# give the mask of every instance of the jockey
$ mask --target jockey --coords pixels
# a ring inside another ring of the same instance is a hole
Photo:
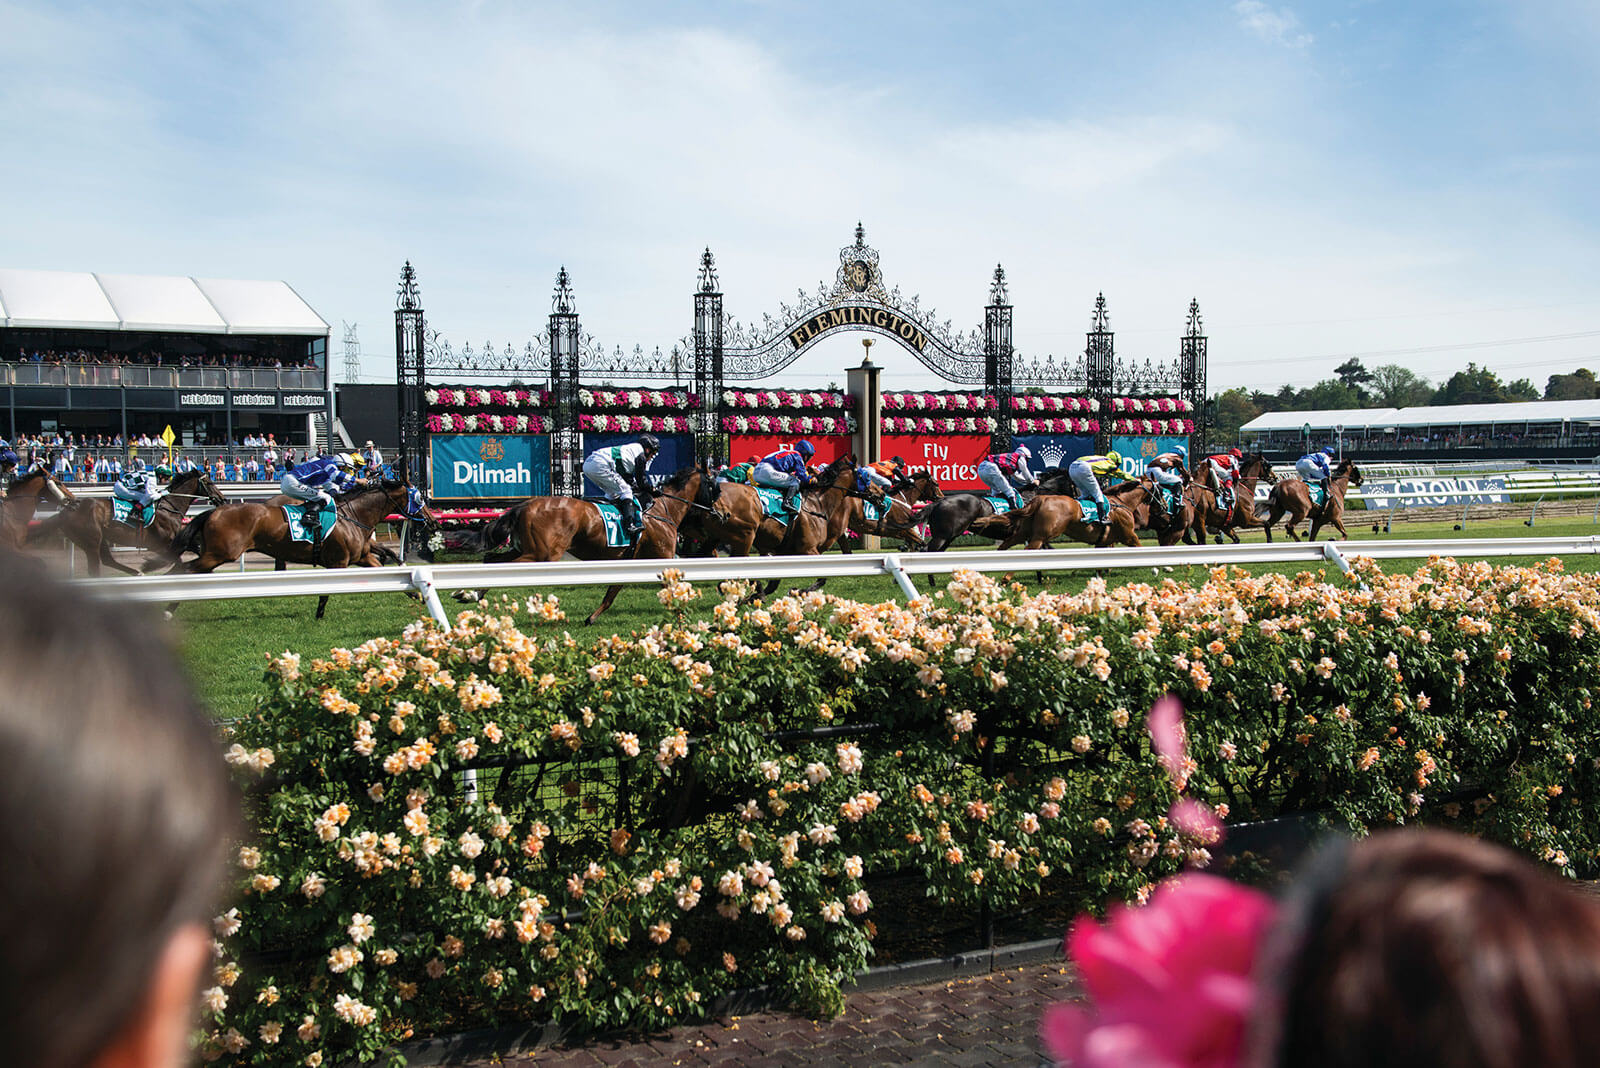
[[[317,456],[285,471],[280,480],[280,488],[284,494],[305,502],[316,502],[320,507],[306,509],[305,522],[311,525],[319,542],[321,537],[319,514],[323,506],[335,507],[332,491],[342,491],[354,483],[353,464],[348,456],[337,454],[333,456]]]
[[[1017,487],[1027,488],[1035,483],[1035,477],[1030,470],[1027,462],[1031,457],[1031,450],[1025,445],[1018,445],[1011,453],[989,454],[976,468],[977,477],[993,491],[993,495],[1002,497],[1010,502],[1013,508],[1021,509],[1023,503]]]
[[[813,479],[806,463],[815,455],[815,447],[807,440],[801,439],[790,449],[780,449],[760,460],[753,470],[751,478],[754,484],[783,489],[783,507],[787,510],[792,508],[793,499],[802,486],[809,484]]]
[[[1171,492],[1175,498],[1190,477],[1186,467],[1187,448],[1181,444],[1176,446],[1170,451],[1159,455],[1150,461],[1147,467],[1147,473],[1154,484],[1162,490]],[[1167,512],[1165,493],[1157,493],[1155,500],[1156,507],[1163,513]]]
[[[1210,473],[1218,498],[1218,504],[1226,511],[1231,511],[1234,503],[1233,484],[1239,473],[1239,463],[1243,455],[1237,446],[1225,453],[1215,454],[1207,458]]]
[[[633,443],[595,450],[583,462],[583,474],[601,488],[608,500],[617,505],[630,543],[636,541],[644,526],[634,491],[645,498],[650,494],[647,478],[649,465],[660,451],[659,439],[653,434],[643,433]]]
[[[1080,499],[1086,498],[1094,501],[1102,508],[1102,519],[1109,519],[1110,505],[1104,495],[1102,485],[1124,480],[1121,469],[1122,457],[1117,451],[1112,450],[1103,455],[1089,455],[1077,458],[1068,467],[1069,476],[1079,492]]]
[[[20,460],[18,454],[9,447],[5,447],[0,453],[0,492],[8,491],[20,474],[18,467]]]
[[[162,486],[171,480],[173,472],[171,467],[161,464],[152,471],[136,468],[126,473],[111,487],[116,498],[131,502],[140,512],[166,494]],[[130,517],[136,522],[138,517]]]
[[[887,494],[891,492],[899,482],[904,479],[904,461],[897,456],[892,459],[878,461],[857,469],[857,490],[864,492],[871,485],[877,485]]]
[[[1332,445],[1304,456],[1296,462],[1296,472],[1307,485],[1320,485],[1326,494],[1328,480],[1332,479],[1331,458],[1337,453]]]

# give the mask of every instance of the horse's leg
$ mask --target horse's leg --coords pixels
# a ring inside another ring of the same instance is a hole
[[[1332,523],[1337,528],[1340,533],[1342,540],[1349,540],[1349,536],[1342,522],[1342,511],[1333,514],[1328,517],[1327,521]]]
[[[140,573],[138,569],[122,564],[113,557],[113,542],[102,539],[97,548],[98,563],[102,563],[116,570],[129,575],[136,575]],[[98,574],[98,565],[92,568],[94,574]]]
[[[319,620],[323,618],[327,604],[330,596],[325,594],[319,596],[316,612],[314,618]]]

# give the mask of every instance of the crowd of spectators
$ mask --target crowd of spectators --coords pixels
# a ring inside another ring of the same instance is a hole
[[[1572,447],[1593,444],[1600,445],[1600,438],[1586,428],[1567,435],[1551,433],[1526,433],[1519,430],[1499,429],[1491,435],[1480,428],[1468,428],[1462,432],[1437,431],[1432,433],[1416,431],[1366,436],[1347,434],[1343,437],[1343,448],[1349,452],[1362,453],[1390,449],[1446,451],[1460,449],[1534,449]],[[1297,431],[1249,437],[1251,449],[1292,450],[1306,446],[1302,434]],[[1313,440],[1313,447],[1334,439],[1332,435],[1322,433]]]
[[[210,354],[161,352],[148,350],[126,353],[80,349],[73,350],[19,350],[20,362],[60,366],[68,364],[88,364],[112,366],[231,367],[309,369],[317,367],[314,357],[286,360],[279,356],[267,356],[239,353]]]
[[[19,435],[14,443],[0,438],[0,447],[8,446],[16,452],[23,467],[42,463],[64,482],[89,483],[111,483],[129,470],[153,468],[166,459],[166,448],[158,439],[144,433],[124,440],[121,434],[77,434],[72,432]],[[284,471],[309,457],[306,449],[277,442],[274,434],[248,434],[234,443],[215,449],[181,446],[173,451],[173,467],[178,474],[201,468],[216,482],[277,481]],[[364,448],[355,451],[366,461],[367,473],[374,474],[383,470],[383,454],[369,441]]]

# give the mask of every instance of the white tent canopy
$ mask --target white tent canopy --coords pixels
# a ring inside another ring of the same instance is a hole
[[[9,269],[0,268],[0,327],[232,334],[324,336],[330,327],[286,282],[201,279],[171,276],[118,275]]]
[[[1311,411],[1278,411],[1266,413],[1240,426],[1240,434],[1298,432],[1309,423],[1314,436],[1326,436],[1340,426],[1346,434],[1381,432],[1391,429],[1467,426],[1580,423],[1600,421],[1600,399],[1586,400],[1515,402],[1509,403]]]

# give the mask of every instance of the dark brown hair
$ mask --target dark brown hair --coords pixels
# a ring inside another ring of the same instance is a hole
[[[1600,905],[1518,855],[1471,838],[1434,831],[1400,831],[1381,835],[1326,853],[1311,865],[1267,946],[1263,990],[1269,1007],[1247,1063],[1294,1068],[1500,1068],[1564,1068],[1593,1063],[1600,1050]]]
[[[156,621],[128,605],[92,600],[42,575],[37,562],[0,553],[0,1037],[9,1063],[66,1068],[92,1060],[139,1007],[155,966],[174,930],[210,918],[237,807],[209,719],[193,694]]]

